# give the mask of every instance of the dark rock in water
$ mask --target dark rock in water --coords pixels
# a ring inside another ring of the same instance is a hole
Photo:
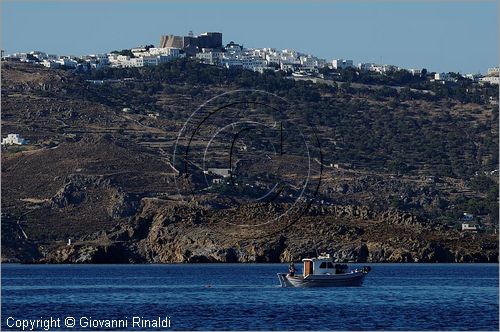
[[[363,243],[359,249],[358,252],[357,262],[362,263],[366,263],[369,256],[369,251],[367,246],[366,243]]]

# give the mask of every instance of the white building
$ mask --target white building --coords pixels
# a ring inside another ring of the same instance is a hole
[[[49,59],[48,58],[48,57],[46,53],[45,52],[37,51],[31,51],[30,54],[39,60]]]
[[[487,69],[487,75],[490,76],[498,76],[499,74],[499,67],[492,67]]]
[[[2,145],[23,145],[27,143],[27,142],[25,139],[21,138],[19,134],[8,134],[8,136],[7,137],[2,139]]]
[[[106,65],[110,64],[113,67],[135,67],[152,66],[156,66],[162,63],[168,62],[177,58],[185,56],[185,54],[180,52],[180,50],[176,48],[152,48],[149,50],[154,50],[154,55],[146,55],[144,54],[150,54],[149,52],[141,53],[145,55],[131,58],[131,57],[122,55],[114,54],[108,54]]]
[[[273,53],[267,53],[265,56],[265,58],[268,64],[274,64],[279,65],[281,60],[281,56],[280,54],[276,52],[271,52]]]
[[[90,58],[85,60],[88,65],[93,69],[98,69],[109,66],[110,62],[107,56],[108,55],[92,55]]]
[[[376,67],[376,71],[378,71],[380,73],[386,73],[398,71],[400,69],[399,67],[394,65],[385,64],[383,65],[377,65]]]
[[[370,71],[379,73],[383,73],[384,72],[384,68],[383,65],[377,64],[375,64],[371,66],[369,70]]]
[[[455,79],[448,74],[444,73],[435,73],[434,78],[435,81],[439,81],[446,82],[456,81],[456,79]]]
[[[118,54],[113,53],[109,53],[107,57],[108,58],[108,62],[113,65],[118,62]]]
[[[486,83],[498,85],[500,81],[498,76],[487,76],[479,79],[479,82],[482,83]]]
[[[211,49],[204,49],[203,47],[202,52],[196,54],[196,58],[200,60],[201,62],[206,64],[215,65],[220,64],[223,53],[219,51],[209,50]]]
[[[127,57],[127,60],[124,60],[120,63],[122,63],[122,67],[143,67],[144,65],[143,57],[135,58],[131,58]]]
[[[250,54],[254,57],[258,57],[264,59],[266,58],[266,55],[267,53],[265,49],[256,48],[258,49],[251,49],[249,50]]]
[[[299,58],[301,65],[302,66],[304,70],[311,70],[315,69],[319,67],[319,62],[317,58],[309,55],[305,56],[300,56]]]
[[[258,68],[267,66],[265,60],[257,57],[247,56],[242,56],[238,58],[241,61],[243,69],[257,70],[256,69]]]
[[[78,62],[72,59],[68,58],[61,58],[55,61],[61,65],[71,68],[76,68],[78,64]]]
[[[139,47],[141,48],[137,48],[131,49],[132,54],[136,57],[158,56],[160,55],[167,56],[172,56],[179,57],[182,49],[170,47],[160,48],[151,48],[147,49],[143,47]]]
[[[492,84],[499,85],[500,80],[499,79],[499,67],[491,67],[493,68],[488,68],[487,72],[487,76],[480,78],[479,77],[479,82],[483,84],[486,83]]]
[[[288,64],[292,65],[294,64],[299,65],[301,64],[300,61],[298,54],[298,53],[292,50],[286,50],[286,49],[281,52],[280,63],[281,64]]]
[[[420,76],[422,72],[422,70],[420,69],[412,69],[414,68],[407,70],[414,76]]]
[[[165,47],[167,48],[150,48],[149,51],[149,55],[162,55],[167,56],[180,57],[181,51],[181,49],[177,48],[169,47]]]
[[[60,67],[60,63],[55,61],[51,60],[44,59],[44,60],[39,63],[45,67],[50,68],[58,68]]]
[[[220,60],[221,65],[224,67],[228,68],[232,68],[237,67],[242,68],[243,64],[241,62],[237,57],[233,56],[230,54],[224,54],[222,58]]]
[[[462,223],[462,231],[470,231],[474,233],[477,233],[478,229],[479,228],[475,226],[468,223]]]
[[[447,77],[446,73],[435,73],[434,75],[434,79],[438,81],[441,80],[445,80]]]
[[[335,69],[342,69],[353,68],[353,60],[337,59],[333,60],[332,61],[332,67]]]
[[[404,69],[397,66],[388,64],[363,63],[358,63],[357,68],[363,71],[367,71],[376,72],[382,74],[383,74],[400,70]],[[408,71],[414,75],[418,75],[421,71],[416,69],[412,69]]]
[[[229,53],[225,52],[227,53],[223,53],[220,59],[220,64],[227,68],[238,68],[247,69],[255,71],[262,72],[265,70],[270,69],[267,65],[267,61],[262,58],[257,56],[253,56],[251,52],[248,52],[236,54]]]
[[[144,56],[145,55],[149,55],[148,51],[145,47],[141,46],[142,47],[132,48],[131,50],[132,54],[136,57]]]

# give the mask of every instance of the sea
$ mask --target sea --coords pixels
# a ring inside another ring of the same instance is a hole
[[[330,288],[281,288],[276,274],[287,271],[287,264],[175,264],[141,265],[35,265],[1,264],[1,330],[63,330],[67,331],[88,330],[494,330],[499,331],[499,264],[369,264],[372,268],[362,287]]]

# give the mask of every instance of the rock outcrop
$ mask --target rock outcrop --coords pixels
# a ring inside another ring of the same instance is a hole
[[[286,262],[316,255],[316,250],[330,252],[337,262],[406,262],[410,263],[459,262],[498,262],[498,248],[494,237],[483,234],[471,234],[461,237],[457,231],[438,232],[420,218],[393,210],[379,214],[368,211],[357,213],[358,207],[333,208],[329,210],[338,212],[325,219],[326,208],[319,216],[314,209],[311,214],[280,234],[256,239],[230,237],[223,226],[216,223],[206,208],[195,205],[143,200],[138,213],[130,222],[119,225],[109,231],[102,231],[82,238],[73,245],[64,245],[46,250],[43,258],[33,261],[57,263],[146,263],[269,262]],[[366,220],[367,215],[376,216],[375,220]],[[310,227],[313,220],[315,227]]]

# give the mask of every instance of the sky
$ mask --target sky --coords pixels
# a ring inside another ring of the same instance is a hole
[[[365,62],[387,63],[409,68],[426,68],[431,71],[476,72],[485,72],[488,67],[499,66],[499,6],[498,1],[370,1],[269,1],[243,2],[187,1],[183,2],[163,1],[72,1],[64,3],[60,1],[22,1],[4,0],[1,5],[2,25],[2,48],[7,53],[36,50],[62,55],[77,55],[101,53],[148,44],[158,45],[161,34],[186,35],[191,29],[195,35],[207,31],[218,31],[223,33],[223,43],[234,41],[248,47],[272,47],[280,49],[288,48],[330,60],[339,58],[352,59],[354,63]]]

